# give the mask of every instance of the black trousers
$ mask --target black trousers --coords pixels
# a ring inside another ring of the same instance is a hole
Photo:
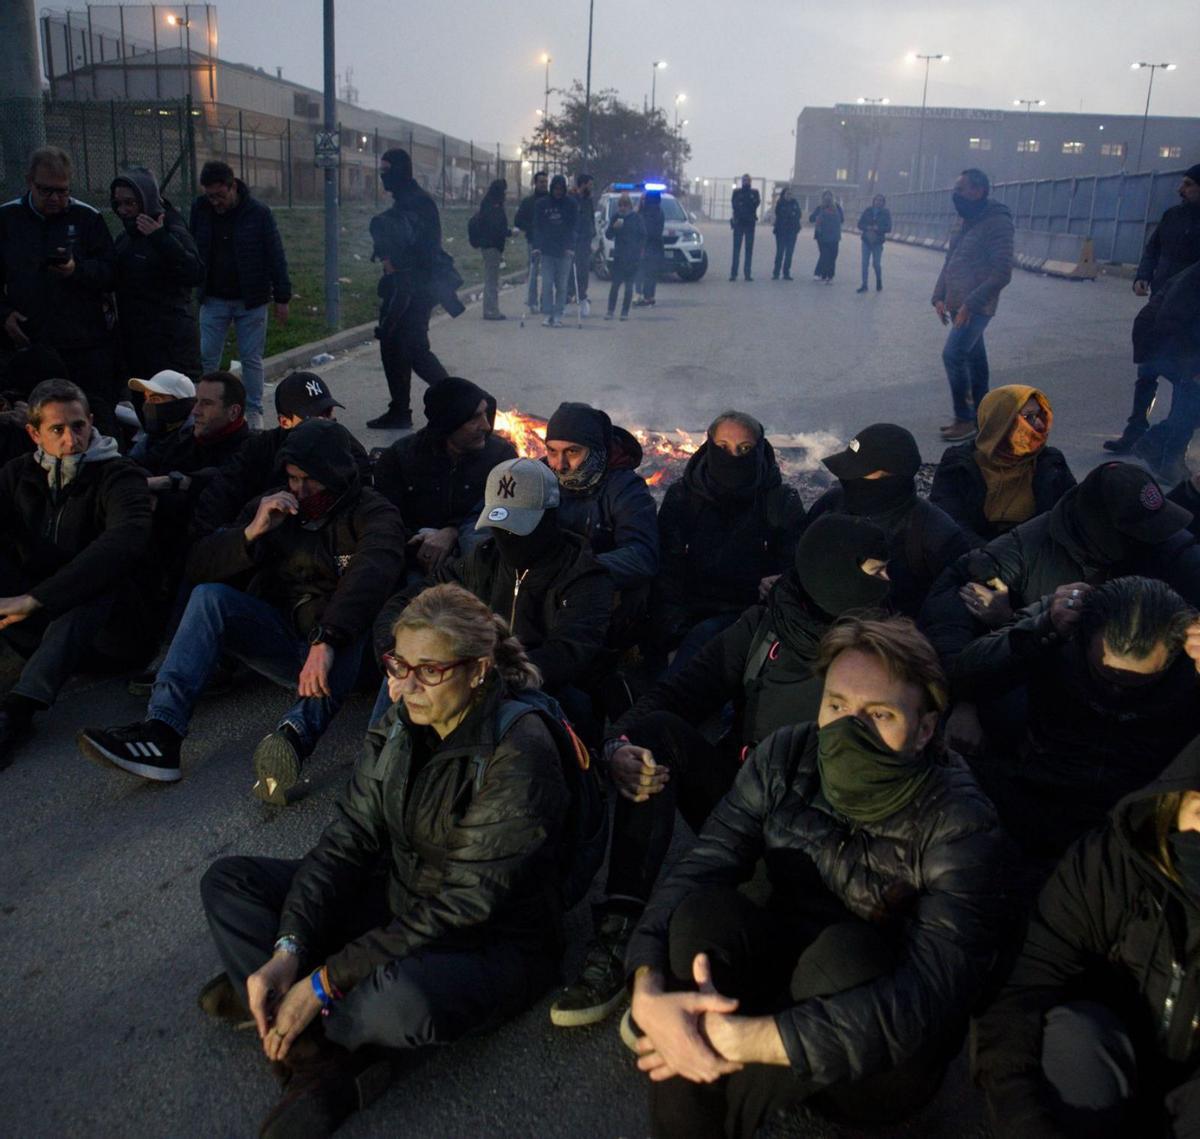
[[[849,914],[831,894],[815,891],[809,904],[786,911],[760,908],[733,888],[720,887],[689,897],[674,913],[669,929],[670,985],[679,990],[692,988],[692,961],[701,951],[709,956],[715,986],[722,994],[739,997],[739,1013],[763,1016],[812,998],[828,996],[865,984],[893,970],[894,948],[876,927]],[[753,1064],[708,1086],[677,1078],[649,1085],[651,1127],[654,1139],[751,1139],[773,1113],[805,1101],[845,1121],[869,1124],[895,1122],[919,1108],[937,1092],[951,1051],[941,1040],[901,1066],[847,1085],[822,1088],[785,1066]]]
[[[627,315],[631,305],[633,288],[638,272],[639,262],[622,262],[614,261],[612,265],[611,278],[607,307],[609,313],[615,312],[617,302],[620,291],[623,285],[624,291],[622,303],[622,314]]]
[[[427,299],[412,297],[398,315],[381,315],[379,329],[381,356],[389,391],[389,410],[402,413],[410,411],[411,383],[413,371],[429,385],[448,377],[449,373],[431,349],[428,330],[433,304]]]
[[[735,225],[733,229],[733,258],[730,273],[731,278],[737,276],[743,241],[745,249],[744,275],[747,280],[752,276],[752,262],[755,233],[754,225],[744,227]]]
[[[783,276],[790,276],[794,250],[798,236],[794,234],[776,235],[775,239],[776,247],[773,271],[773,276],[778,277],[782,269]]]
[[[723,748],[708,741],[696,728],[674,713],[655,712],[640,723],[633,742],[654,752],[656,762],[670,768],[670,778],[664,788],[641,804],[619,796],[616,800],[606,893],[609,897],[646,903],[670,847],[677,808],[693,830],[698,832],[710,813],[735,780],[739,765],[730,745]]]
[[[835,276],[836,266],[839,251],[840,241],[824,241],[818,240],[819,257],[813,274],[822,279],[831,279]]]
[[[557,963],[544,955],[510,943],[494,942],[475,950],[431,947],[378,966],[320,1020],[328,1039],[350,1050],[372,1044],[401,1050],[448,1043],[470,1034],[492,1030],[533,1003],[557,978]],[[271,958],[285,898],[300,862],[268,858],[228,857],[215,862],[202,877],[200,891],[210,930],[225,970],[244,999],[246,978]],[[382,875],[366,880],[360,894],[340,900],[327,941],[309,948],[313,968],[347,942],[393,919],[386,902]]]

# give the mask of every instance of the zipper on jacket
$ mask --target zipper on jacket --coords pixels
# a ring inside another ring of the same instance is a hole
[[[515,618],[516,610],[520,589],[523,582],[529,571],[527,567],[526,569],[515,575],[515,579],[509,623],[510,631],[515,630]]]
[[[1183,968],[1173,956],[1171,964],[1171,978],[1167,994],[1164,1000],[1160,1028],[1163,1039],[1167,1040],[1185,975]]]

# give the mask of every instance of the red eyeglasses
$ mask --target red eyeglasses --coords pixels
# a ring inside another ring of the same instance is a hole
[[[470,662],[471,658],[465,658],[449,662],[423,662],[416,665],[411,665],[391,652],[382,653],[381,659],[388,677],[398,680],[403,680],[415,673],[418,682],[424,687],[433,687],[444,683],[451,671]]]

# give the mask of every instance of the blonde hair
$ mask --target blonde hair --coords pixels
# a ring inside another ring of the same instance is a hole
[[[508,624],[468,590],[456,584],[439,584],[426,589],[410,602],[392,628],[393,639],[401,630],[427,630],[445,637],[455,658],[489,660],[508,690],[542,687],[541,671],[530,661],[520,640],[511,634]]]

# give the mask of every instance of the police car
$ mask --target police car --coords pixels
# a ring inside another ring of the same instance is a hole
[[[698,281],[707,271],[708,259],[703,237],[678,199],[668,192],[664,183],[644,182],[640,183],[612,183],[599,197],[596,215],[597,245],[593,255],[592,268],[601,279],[610,280],[613,242],[604,236],[609,224],[617,215],[617,203],[622,194],[628,194],[636,211],[644,192],[659,190],[664,218],[664,257],[663,272],[673,272],[684,282]]]

